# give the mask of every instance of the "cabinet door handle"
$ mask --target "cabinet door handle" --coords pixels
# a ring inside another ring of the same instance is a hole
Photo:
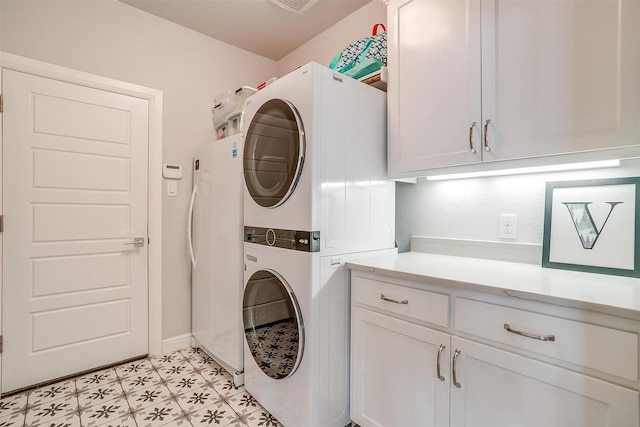
[[[477,123],[474,121],[472,123],[469,128],[469,145],[470,151],[472,154],[476,154],[476,151],[474,147],[473,146],[472,135],[473,137],[473,130]]]
[[[445,381],[445,377],[441,374],[441,354],[444,350],[446,346],[441,344],[438,349],[437,358],[437,376],[439,380],[444,381]]]
[[[407,299],[401,301],[385,297],[384,293],[383,295],[382,293],[380,296],[380,299],[386,301],[398,304],[408,304],[408,300],[405,300]]]
[[[486,119],[483,126],[483,131],[484,135],[483,136],[484,148],[486,152],[490,152],[492,150],[491,149],[488,144],[487,137],[488,126],[491,121],[490,119]]]
[[[511,333],[541,341],[555,341],[555,336],[553,335],[538,335],[530,333],[519,331],[511,328],[511,326],[507,323],[504,324],[504,329]]]
[[[456,366],[458,355],[462,352],[458,349],[456,349],[454,353],[452,364],[452,379],[453,383],[457,388],[461,388],[461,385],[457,380]]]

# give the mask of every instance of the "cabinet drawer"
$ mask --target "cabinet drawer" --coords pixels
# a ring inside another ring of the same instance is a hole
[[[456,298],[455,305],[454,326],[456,330],[537,353],[571,363],[634,381],[638,381],[638,333],[620,330],[497,305],[460,298]],[[553,340],[544,341],[537,338],[553,336]],[[520,335],[515,332],[520,332],[531,336]],[[506,329],[505,325],[509,325],[511,332]]]
[[[420,321],[426,322],[445,327],[449,325],[449,296],[441,294],[380,281],[354,276],[352,282],[352,299],[356,304],[370,306],[391,313],[397,314]]]

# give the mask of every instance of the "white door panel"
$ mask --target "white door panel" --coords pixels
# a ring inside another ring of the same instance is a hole
[[[129,159],[113,157],[46,150],[34,150],[34,188],[55,189],[97,190],[108,191],[127,191],[129,184],[129,174],[130,164]],[[69,167],[63,170],[55,169],[52,165],[65,163]]]
[[[135,237],[147,235],[148,102],[142,99],[8,70],[3,71],[3,92],[5,100],[3,139],[3,197],[5,228],[3,246],[4,266],[2,393],[146,354],[148,350],[147,246],[135,247],[130,244]]]
[[[432,0],[428,1],[408,0],[394,0],[389,3],[389,105],[389,173],[477,163],[481,161],[480,137],[481,101],[481,47],[480,0]]]
[[[59,256],[49,256],[45,258],[37,258],[33,260],[33,297],[49,296],[85,290],[106,289],[118,283],[125,284],[128,280],[127,276],[129,259],[127,253],[106,253]],[[48,280],[51,276],[60,279],[55,281]]]
[[[34,94],[33,99],[34,107],[41,115],[34,124],[35,133],[112,143],[129,145],[130,141],[129,123],[130,112],[125,109],[115,108],[110,108],[106,105],[91,105],[75,99],[60,98],[46,94]],[[100,104],[104,103],[112,94],[104,91]],[[78,118],[82,118],[84,120],[79,123]]]
[[[629,389],[576,372],[453,336],[451,349],[460,350],[453,367],[460,387],[451,387],[451,426],[487,427],[516,426],[524,427],[607,426],[639,426],[639,391]]]
[[[482,120],[491,119],[487,136],[491,151],[483,153],[483,161],[506,160],[629,146],[638,144],[640,105],[640,50],[637,42],[640,38],[640,30],[637,24],[640,16],[640,3],[636,1],[616,0],[592,1],[491,1],[482,0]]]

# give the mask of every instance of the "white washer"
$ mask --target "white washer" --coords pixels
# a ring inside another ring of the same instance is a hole
[[[322,257],[317,253],[245,242],[245,289],[243,303],[243,319],[245,327],[245,387],[284,427],[343,427],[349,424],[349,272],[343,263],[362,257],[396,253],[395,249],[382,251]]]
[[[297,69],[248,98],[243,115],[244,152],[243,165],[245,182],[244,201],[244,222],[246,226],[321,233],[318,249],[325,255],[393,248],[395,244],[395,184],[386,180],[386,93],[342,75],[316,63],[309,63]]]

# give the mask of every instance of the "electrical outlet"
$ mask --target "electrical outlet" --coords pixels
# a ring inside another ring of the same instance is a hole
[[[503,239],[516,239],[517,223],[517,218],[516,214],[500,214],[499,229],[499,237]]]

